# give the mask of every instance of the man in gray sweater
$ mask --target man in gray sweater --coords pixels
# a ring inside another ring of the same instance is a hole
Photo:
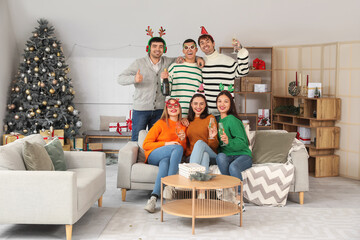
[[[131,141],[137,141],[139,131],[146,128],[150,129],[157,120],[161,117],[165,103],[165,96],[162,95],[160,78],[165,78],[160,76],[168,66],[174,62],[176,58],[169,58],[161,55],[166,52],[166,43],[161,37],[154,37],[149,42],[147,50],[148,50],[148,56],[135,60],[123,73],[119,75],[117,80],[120,85],[127,85],[134,84],[135,90],[133,97],[133,114],[132,119],[133,123],[132,136]]]

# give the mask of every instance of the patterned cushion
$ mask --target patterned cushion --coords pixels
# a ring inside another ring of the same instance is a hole
[[[250,202],[257,205],[286,206],[287,197],[290,187],[292,181],[294,176],[294,166],[291,164],[267,164],[265,165],[260,165],[254,166],[242,172],[244,188],[244,198]]]

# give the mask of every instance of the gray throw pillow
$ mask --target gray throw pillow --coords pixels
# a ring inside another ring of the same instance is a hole
[[[53,171],[54,167],[49,155],[45,149],[41,144],[37,143],[32,143],[25,141],[23,147],[23,159],[27,170],[38,170]]]
[[[256,132],[255,139],[254,147],[252,152],[253,160],[253,164],[272,163],[283,163],[287,162],[287,157],[293,141],[296,135],[296,132],[290,133],[268,132],[263,132],[259,131],[261,132]]]
[[[44,146],[46,150],[50,157],[55,169],[55,171],[66,171],[67,169],[65,161],[64,151],[63,150],[62,145],[59,139],[57,138],[56,138]]]

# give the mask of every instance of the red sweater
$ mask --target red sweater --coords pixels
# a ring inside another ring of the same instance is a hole
[[[152,151],[160,147],[165,146],[165,143],[168,142],[175,141],[180,143],[184,149],[184,153],[186,149],[186,138],[182,141],[180,141],[176,133],[176,128],[177,122],[176,122],[169,119],[168,118],[169,126],[167,125],[165,120],[164,120],[159,119],[153,126],[149,131],[143,143],[143,147],[145,154],[146,159],[145,162],[147,162],[148,157]],[[185,133],[186,131],[186,127],[180,124],[181,128]]]

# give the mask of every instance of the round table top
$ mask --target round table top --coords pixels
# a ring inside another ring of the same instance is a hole
[[[192,181],[189,179],[180,175],[173,175],[162,178],[162,183],[168,185],[176,187],[188,188],[203,189],[210,189],[229,188],[237,186],[242,185],[242,183],[240,179],[232,176],[213,174],[216,176],[210,180],[206,181],[198,181],[194,180]]]

